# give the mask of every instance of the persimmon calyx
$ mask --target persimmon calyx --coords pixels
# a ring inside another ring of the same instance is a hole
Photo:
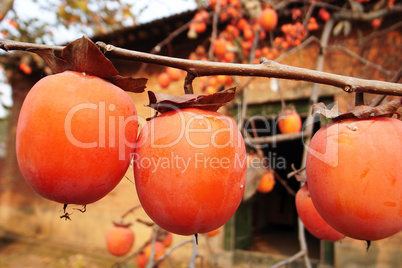
[[[367,108],[364,106],[357,106],[352,110],[345,113],[341,113],[338,109],[337,105],[336,105],[330,109],[327,108],[324,103],[320,103],[313,105],[313,113],[321,114],[327,118],[336,121],[352,118],[362,119],[366,119],[374,117],[391,117],[396,114],[397,118],[402,118],[402,98],[397,98],[387,103],[374,107],[367,106]]]
[[[213,111],[217,111],[221,107],[228,103],[234,99],[235,95],[236,88],[234,87],[222,91],[207,95],[186,94],[179,96],[175,96],[158,92],[148,91],[149,103],[147,106],[152,108],[156,110],[157,112],[162,113],[169,111],[187,108],[196,108],[204,110]]]

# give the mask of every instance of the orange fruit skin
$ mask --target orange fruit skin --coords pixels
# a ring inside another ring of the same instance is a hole
[[[167,72],[163,72],[159,74],[157,78],[158,80],[159,85],[163,88],[165,89],[166,88],[170,85],[171,79],[168,73]]]
[[[175,68],[171,67],[167,67],[166,70],[167,73],[172,81],[176,81],[179,80],[182,74],[182,70]]]
[[[279,118],[278,122],[278,126],[281,133],[286,134],[293,133],[297,133],[301,131],[302,127],[302,121],[300,115],[295,111],[288,109],[284,111],[284,112]]]
[[[217,38],[214,43],[214,45],[213,49],[214,53],[217,57],[222,58],[224,57],[227,51],[227,43],[225,39],[221,38]]]
[[[133,232],[130,228],[126,227],[118,226],[113,226],[107,231],[106,236],[106,241],[107,249],[112,255],[119,256],[123,256],[127,254],[131,249],[134,243],[135,236]]]
[[[16,134],[16,151],[19,167],[28,184],[39,194],[48,199],[65,204],[87,204],[97,201],[111,191],[120,181],[128,168],[134,147],[138,128],[136,109],[132,100],[123,90],[104,80],[93,76],[68,71],[42,78],[29,92],[22,106],[19,117]]]
[[[313,235],[319,239],[334,242],[339,240],[345,238],[344,234],[340,233],[333,228],[327,223],[324,220],[320,215],[315,208],[311,199],[307,184],[304,184],[298,191],[295,198],[296,210],[306,229]]]
[[[218,228],[216,229],[206,233],[207,236],[209,237],[213,237],[220,233],[220,228]]]
[[[275,185],[275,181],[274,174],[271,172],[267,172],[265,173],[264,173],[257,188],[257,191],[261,193],[267,193],[272,191]]]
[[[246,172],[245,147],[243,139],[234,122],[231,118],[218,113],[192,108],[167,112],[149,121],[141,130],[134,156],[134,168],[135,182],[139,199],[145,211],[153,221],[167,231],[182,235],[191,235],[197,233],[206,233],[223,225],[234,213],[240,204],[244,191]]]
[[[162,242],[163,244],[166,248],[171,246],[173,241],[173,237],[172,233],[168,232],[167,232],[165,237]]]
[[[377,18],[375,19],[373,19],[371,25],[372,23],[372,27],[374,28],[377,28],[381,26],[381,20]]]
[[[326,10],[322,8],[321,8],[318,13],[319,17],[324,21],[325,21],[325,22],[329,20],[331,16],[329,12]]]
[[[166,250],[166,249],[163,243],[161,242],[157,241],[155,242],[154,253],[154,260],[156,260],[160,258],[161,256],[165,254]],[[148,260],[151,254],[152,246],[152,244],[148,244],[144,249],[144,253],[147,260]]]
[[[306,162],[306,173],[308,185],[313,203],[319,213],[328,224],[338,231],[351,238],[363,240],[376,240],[385,238],[397,233],[402,229],[402,161],[402,122],[392,118],[371,118],[373,119],[359,120],[351,119],[327,125],[320,129],[313,137],[309,146]]]
[[[143,252],[139,253],[136,257],[136,262],[138,267],[140,268],[144,268],[146,265],[148,260],[146,258],[145,254]]]
[[[266,31],[272,31],[277,26],[278,18],[276,11],[271,8],[265,8],[260,14],[258,20],[259,23],[262,28]]]

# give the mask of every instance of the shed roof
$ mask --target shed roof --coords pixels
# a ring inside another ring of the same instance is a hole
[[[191,10],[165,17],[146,23],[128,27],[105,34],[96,35],[91,38],[95,41],[102,41],[120,47],[134,49],[140,51],[147,52],[151,49],[153,44],[156,44],[168,36],[172,32],[192,19],[197,11],[198,10]]]

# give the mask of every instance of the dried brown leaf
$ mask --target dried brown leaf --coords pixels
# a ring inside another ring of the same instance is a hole
[[[89,39],[85,35],[81,38],[76,40],[69,44],[63,49],[62,54],[62,58],[66,60],[70,64],[71,71],[84,72],[88,74],[96,76],[107,79],[119,74],[109,59],[107,59],[104,55],[94,43]]]
[[[356,109],[349,112],[343,114],[334,119],[339,120],[350,118],[355,118],[364,119],[374,117],[390,117],[395,114],[396,114],[398,118],[402,118],[402,108],[401,110],[402,102],[402,98],[398,98],[393,100],[389,102],[375,107],[371,107],[363,110],[361,109]]]
[[[57,57],[54,53],[53,49],[48,48],[50,49],[28,49],[27,51],[34,53],[35,53],[41,57],[48,65],[54,73],[60,73],[69,70],[70,67],[67,61],[61,58]]]
[[[338,107],[336,104],[330,109],[327,108],[324,103],[318,103],[313,105],[313,109],[312,110],[313,114],[318,113],[316,114],[320,114],[326,117],[327,118],[331,119],[335,118],[341,114],[339,111]]]
[[[110,60],[104,56],[100,49],[89,39],[85,35],[83,37],[74,41],[66,46],[62,51],[60,57],[56,55],[52,49],[31,49],[28,51],[35,53],[44,59],[54,73],[60,73],[69,70],[84,73],[102,78],[107,80],[126,91],[137,93],[143,92],[146,87],[147,79],[145,78],[139,78],[125,77],[121,76]]]
[[[355,108],[355,109],[345,113],[340,114],[335,105],[331,110],[327,109],[323,103],[319,103],[313,106],[313,112],[321,114],[330,119],[335,121],[342,120],[350,118],[354,118],[365,119],[375,117],[390,117],[395,115],[399,118],[402,118],[402,98],[397,98],[387,103],[374,107],[370,107],[366,108],[365,106],[359,106]]]
[[[234,99],[235,95],[235,88],[230,88],[223,91],[208,95],[204,95],[186,94],[179,96],[175,96],[158,92],[148,91],[149,100],[149,104],[148,106],[156,110],[161,113],[173,110],[188,108],[198,108],[211,111],[217,111],[221,107]]]
[[[265,171],[265,170],[262,165],[255,166],[251,165],[247,168],[247,169],[245,188],[245,190],[243,196],[243,201],[247,201],[251,199],[257,191],[258,186],[261,179]]]
[[[108,79],[110,82],[126,91],[136,93],[140,93],[145,91],[147,80],[146,78],[140,78],[126,77],[118,75],[116,75],[109,79]]]

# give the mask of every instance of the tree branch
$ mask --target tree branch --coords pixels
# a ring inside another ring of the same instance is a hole
[[[267,59],[263,60],[261,64],[244,64],[228,63],[210,62],[195,60],[190,60],[150,54],[121,48],[106,44],[102,42],[96,42],[100,48],[109,58],[122,59],[174,67],[187,71],[196,77],[202,76],[219,75],[219,74],[226,75],[268,77],[297,80],[329,85],[340,88],[349,93],[354,92],[360,92],[402,96],[402,84],[356,78],[334,74],[281,64]],[[33,48],[40,49],[53,49],[55,53],[60,53],[63,47],[59,46],[51,46],[27,43],[8,40],[4,39],[0,39],[0,47],[6,51],[13,50],[28,50]]]
[[[395,71],[391,71],[386,69],[381,66],[374,63],[355,53],[347,48],[341,45],[337,45],[335,46],[331,46],[327,47],[327,49],[332,50],[340,50],[352,57],[357,59],[359,61],[366,65],[383,73],[387,75],[391,75],[395,74]]]
[[[366,21],[370,21],[376,18],[382,17],[389,14],[398,13],[402,12],[402,6],[400,5],[396,5],[391,9],[385,8],[369,12],[361,12],[345,11],[337,12],[333,14],[333,18],[335,21],[344,20],[353,20]]]

